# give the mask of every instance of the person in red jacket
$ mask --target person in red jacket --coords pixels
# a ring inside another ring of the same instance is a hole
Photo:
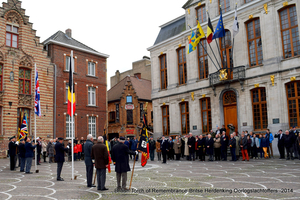
[[[81,158],[82,148],[82,146],[79,140],[77,145],[78,149],[78,160],[82,159]]]
[[[78,153],[78,146],[76,145],[74,145],[74,161],[78,160],[77,159]]]

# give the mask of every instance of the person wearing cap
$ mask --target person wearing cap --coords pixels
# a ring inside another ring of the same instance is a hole
[[[280,159],[285,159],[285,155],[284,142],[284,134],[283,134],[281,129],[277,132],[279,133],[276,133],[274,137],[277,138],[278,138],[278,142],[277,145],[280,155]]]
[[[95,161],[95,166],[97,174],[97,189],[103,191],[107,190],[109,189],[105,187],[106,175],[106,167],[109,163],[108,151],[106,145],[104,144],[104,140],[102,136],[99,136],[97,140],[97,144],[93,145],[91,151],[91,159],[94,159]],[[94,187],[92,184],[90,187]]]
[[[31,138],[27,137],[25,145],[25,154],[26,164],[25,173],[28,174],[32,174],[32,172],[30,172],[31,167],[32,165],[32,161],[34,156],[34,152],[32,151],[36,148],[36,144],[34,145],[32,145],[31,141],[30,143],[30,139]]]
[[[20,172],[24,172],[25,164],[25,152],[26,154],[25,145],[25,141],[26,140],[22,139],[20,141],[19,147],[18,145],[20,160],[21,158],[20,167]]]
[[[126,188],[127,176],[127,172],[130,171],[129,161],[129,157],[128,154],[134,155],[138,155],[138,152],[136,151],[130,151],[128,147],[124,144],[125,140],[124,136],[119,138],[119,143],[113,146],[111,154],[112,155],[112,159],[115,165],[115,169],[117,180],[117,188],[118,192],[120,190],[127,191],[128,189]],[[121,185],[121,178],[122,180],[122,188]]]
[[[64,148],[63,139],[64,138],[59,137],[58,140],[55,145],[55,150],[56,152],[55,159],[57,163],[57,181],[64,181],[63,177],[62,179],[61,177],[61,173],[64,161],[65,161],[64,154],[64,153],[68,151],[68,148]]]
[[[10,163],[10,169],[11,171],[15,171],[16,169],[15,170],[16,161],[17,145],[18,145],[15,140],[16,140],[16,137],[14,136],[10,138],[9,147]]]

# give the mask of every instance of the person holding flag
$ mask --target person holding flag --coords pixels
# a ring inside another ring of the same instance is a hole
[[[144,167],[147,163],[148,158],[149,160],[149,143],[147,127],[147,122],[146,115],[144,112],[143,117],[143,126],[140,138],[138,150],[141,152],[142,152],[141,159],[141,166]]]

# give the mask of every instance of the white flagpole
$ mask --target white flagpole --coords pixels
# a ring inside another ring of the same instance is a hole
[[[37,148],[35,148],[35,171],[37,171]],[[35,131],[35,143],[37,143],[36,138],[36,115],[34,112],[34,117]],[[35,83],[36,81],[36,62],[35,64]],[[36,86],[36,83],[35,84]]]
[[[72,68],[71,78],[72,76],[72,80],[71,87],[72,85],[72,91],[70,91],[71,93],[71,126],[72,142],[72,176],[71,180],[74,180],[74,140],[73,123],[73,92],[74,88],[73,87],[74,87],[73,72],[73,68],[74,70],[73,65],[74,67],[73,58],[73,51],[71,51],[71,54],[70,59],[71,65],[69,70],[71,70]]]

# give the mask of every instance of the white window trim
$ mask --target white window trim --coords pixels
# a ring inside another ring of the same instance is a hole
[[[88,122],[89,130],[89,134],[90,134],[94,137],[92,138],[96,138],[97,128],[96,130],[97,125],[96,127],[97,122],[96,124],[97,120],[97,117],[95,116],[89,116]],[[95,131],[93,134],[92,127],[95,126]],[[95,122],[92,122],[92,119],[95,119]]]
[[[88,105],[91,106],[96,106],[96,88],[92,86],[89,86],[88,89]],[[94,104],[92,103],[93,101],[93,93],[94,95]],[[95,90],[93,91],[89,89],[91,89]]]
[[[70,117],[67,113],[66,118],[66,139],[71,139],[72,138],[71,133],[71,127],[70,126],[71,122],[71,115]],[[75,116],[73,116],[73,131],[75,134],[75,125],[74,120],[75,122]],[[70,124],[68,125],[70,128],[70,131],[69,133],[69,128],[67,128],[67,124]]]
[[[91,76],[96,76],[96,63],[91,61],[89,61],[88,64],[88,75]],[[93,70],[90,70],[90,66],[94,66],[93,71],[93,73],[90,72]]]

